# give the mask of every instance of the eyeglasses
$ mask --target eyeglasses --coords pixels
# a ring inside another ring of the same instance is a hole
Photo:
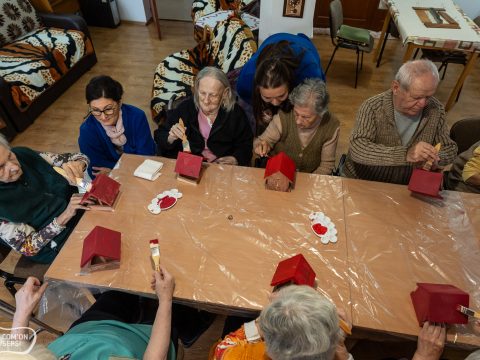
[[[100,117],[102,113],[106,116],[110,116],[114,114],[116,109],[118,109],[115,107],[109,107],[111,108],[106,108],[102,110],[94,109],[90,109],[90,114],[91,114],[96,117]]]

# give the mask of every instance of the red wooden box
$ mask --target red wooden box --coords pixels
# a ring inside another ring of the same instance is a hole
[[[419,324],[422,326],[425,321],[452,324],[464,324],[468,323],[468,317],[457,310],[457,305],[469,306],[469,294],[452,285],[443,284],[417,283],[417,289],[411,293],[411,298]]]
[[[441,172],[436,172],[428,171],[421,169],[414,169],[411,177],[409,183],[408,188],[410,191],[424,195],[440,198],[439,191],[441,190],[443,175]]]
[[[283,152],[280,153],[270,158],[267,163],[265,171],[264,178],[266,178],[278,172],[282,173],[282,174],[288,178],[291,183],[293,183],[295,179],[296,166],[294,161]]]
[[[101,267],[106,267],[107,263],[118,262],[120,261],[121,251],[121,233],[117,231],[112,230],[97,225],[87,236],[84,240],[82,255],[80,266],[83,268],[93,265],[104,265]]]
[[[104,174],[100,174],[93,180],[91,190],[87,192],[86,191],[80,203],[88,205],[85,200],[90,200],[96,204],[103,205],[111,206],[112,208],[119,194],[120,184],[116,181],[108,176]]]
[[[306,260],[302,254],[298,254],[288,259],[281,261],[278,265],[275,273],[271,282],[271,286],[278,286],[287,283],[291,282],[298,285],[305,285],[314,286],[315,278],[316,274],[310,265]]]
[[[202,156],[194,155],[190,153],[184,152],[179,152],[177,158],[175,167],[175,171],[178,175],[183,176],[194,179],[199,179],[202,166],[203,158]]]

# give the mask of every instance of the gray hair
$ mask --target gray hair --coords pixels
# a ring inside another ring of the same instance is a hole
[[[206,77],[210,77],[217,80],[225,87],[226,93],[223,98],[222,106],[227,112],[231,111],[234,107],[235,103],[235,98],[232,91],[230,83],[225,73],[221,70],[215,67],[209,67],[204,68],[200,70],[195,79],[194,86],[194,102],[197,109],[199,108],[199,98],[198,91],[200,80]]]
[[[9,150],[10,148],[10,146],[8,141],[4,135],[2,134],[0,134],[0,146],[2,146]]]
[[[321,116],[328,111],[329,95],[325,83],[320,79],[314,78],[310,78],[304,80],[301,84],[297,85],[290,94],[289,98],[292,105],[305,106],[311,106],[316,113]]]
[[[395,79],[405,91],[409,89],[414,79],[425,74],[430,74],[436,81],[437,86],[439,82],[439,76],[438,69],[432,61],[424,59],[420,59],[406,62],[400,67],[395,77]]]
[[[264,338],[268,354],[274,360],[314,359],[319,360],[329,360],[333,359],[336,347],[340,339],[341,333],[336,307],[329,300],[312,288],[308,286],[291,285],[280,290],[275,298],[261,313],[259,319],[259,327]]]
[[[464,359],[467,360],[480,360],[480,350],[478,350],[472,353],[466,358]]]

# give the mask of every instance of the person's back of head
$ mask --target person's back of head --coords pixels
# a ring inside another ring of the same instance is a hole
[[[259,55],[257,60],[254,81],[254,87],[275,88],[286,84],[290,92],[292,90],[295,78],[295,71],[299,65],[303,54],[295,55],[288,41],[284,40],[279,42],[270,44],[266,46]]]
[[[466,358],[464,359],[467,360],[480,360],[480,350],[478,350],[472,353]]]
[[[273,300],[261,313],[259,320],[259,327],[265,342],[268,355],[274,360],[297,360],[304,359],[329,360],[333,359],[336,347],[341,337],[337,312],[334,304],[309,286],[299,286],[293,285],[281,289]]]

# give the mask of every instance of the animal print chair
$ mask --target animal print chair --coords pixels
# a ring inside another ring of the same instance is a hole
[[[236,76],[237,72],[251,57],[257,49],[251,30],[243,21],[234,16],[218,23],[213,30],[210,42],[201,42],[195,47],[191,49],[186,49],[168,56],[157,66],[154,76],[153,93],[151,102],[152,116],[158,124],[164,118],[169,101],[173,98],[178,100],[192,95],[192,88],[196,74],[205,66],[214,66],[223,70],[230,78],[233,83],[231,76]]]
[[[97,60],[85,21],[80,17],[75,15],[45,14],[37,13],[28,0],[0,0],[0,130],[10,137],[16,132],[22,131],[33,122],[35,118],[55,100],[83,74],[93,66]],[[13,126],[14,129],[1,129],[2,124]]]

